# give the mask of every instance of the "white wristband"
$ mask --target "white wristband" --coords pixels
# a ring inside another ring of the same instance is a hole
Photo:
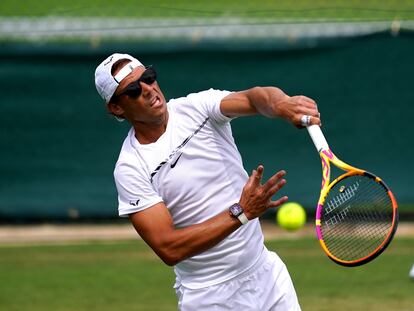
[[[241,214],[237,217],[242,224],[242,225],[247,224],[249,220],[248,219],[244,213]]]

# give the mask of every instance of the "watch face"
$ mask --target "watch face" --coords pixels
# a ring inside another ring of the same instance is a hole
[[[231,214],[236,217],[243,213],[243,210],[241,206],[237,203],[233,204],[229,209]]]

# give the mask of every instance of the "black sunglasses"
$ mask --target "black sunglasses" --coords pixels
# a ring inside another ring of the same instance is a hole
[[[126,95],[132,98],[137,98],[141,95],[142,91],[142,89],[140,83],[141,82],[145,83],[145,84],[149,85],[153,84],[156,80],[157,78],[157,74],[155,70],[152,66],[147,66],[146,69],[138,79],[134,81],[127,85],[123,91],[117,95],[114,94],[113,99],[122,95]]]

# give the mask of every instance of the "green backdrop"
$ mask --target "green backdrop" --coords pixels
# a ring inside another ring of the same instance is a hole
[[[117,218],[117,201],[112,172],[121,144],[128,129],[128,124],[119,123],[109,116],[95,90],[93,77],[95,67],[109,54],[116,51],[131,53],[146,64],[154,64],[159,74],[159,82],[167,98],[173,98],[209,88],[240,90],[259,85],[277,85],[290,95],[299,94],[310,96],[317,101],[322,115],[324,132],[334,152],[346,162],[378,174],[390,185],[400,203],[407,205],[414,203],[411,178],[414,171],[412,159],[414,148],[410,124],[414,115],[413,71],[414,33],[403,32],[398,36],[382,33],[370,36],[327,40],[317,39],[295,42],[199,42],[195,44],[186,42],[114,43],[95,46],[84,44],[51,44],[45,45],[0,43],[0,145],[0,221],[87,219]],[[288,183],[283,192],[289,195],[291,200],[301,202],[311,211],[316,203],[320,186],[320,160],[306,131],[297,129],[282,120],[249,117],[233,120],[233,132],[248,171],[260,163],[264,164],[267,177],[280,168],[286,169]]]

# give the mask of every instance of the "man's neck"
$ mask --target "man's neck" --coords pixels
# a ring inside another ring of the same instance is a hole
[[[167,127],[168,121],[168,114],[165,115],[165,119],[161,122],[157,123],[138,123],[133,125],[135,132],[135,136],[139,143],[142,144],[148,144],[156,142],[165,132]]]

